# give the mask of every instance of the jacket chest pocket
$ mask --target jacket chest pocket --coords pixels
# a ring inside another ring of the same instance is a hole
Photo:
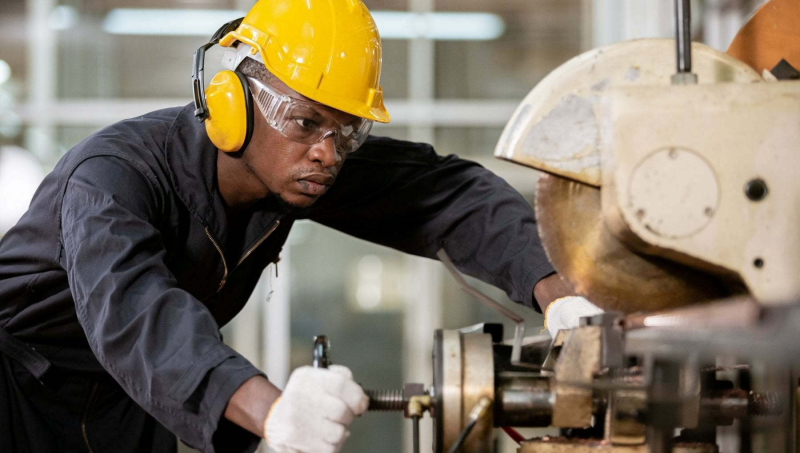
[[[183,241],[178,237],[173,239],[173,243],[167,245],[167,264],[177,281],[179,287],[185,290],[201,301],[218,290],[221,280],[225,277],[225,266],[219,253],[206,236],[202,229],[196,232],[194,228],[183,236]]]

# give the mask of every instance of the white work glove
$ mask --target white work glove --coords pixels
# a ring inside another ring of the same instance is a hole
[[[338,453],[349,434],[348,428],[354,417],[365,412],[368,408],[369,400],[360,386],[354,382],[351,371],[344,366],[332,365],[327,369],[306,366],[296,369],[292,374],[281,397],[273,404],[265,422],[264,436],[269,447],[278,453]]]
[[[544,325],[554,339],[559,330],[566,329],[571,329],[579,326],[581,317],[593,316],[602,313],[604,311],[581,296],[566,296],[555,300],[548,305],[545,315]]]

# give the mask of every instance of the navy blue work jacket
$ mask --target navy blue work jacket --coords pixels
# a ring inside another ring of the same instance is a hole
[[[221,418],[229,398],[244,381],[261,372],[222,341],[218,330],[238,313],[248,299],[265,266],[276,260],[294,221],[273,199],[264,199],[247,212],[248,221],[235,231],[229,226],[216,178],[217,149],[211,144],[191,105],[154,112],[114,124],[96,133],[70,150],[41,184],[26,215],[0,242],[0,326],[5,334],[32,347],[58,371],[109,376],[134,403],[186,443],[204,451],[229,450],[246,438],[241,450],[254,450],[256,440]],[[533,211],[523,197],[500,178],[475,163],[453,156],[441,157],[428,145],[371,136],[360,150],[348,157],[335,183],[310,211],[308,218],[351,235],[431,259],[442,246],[462,271],[505,290],[511,299],[536,309],[531,293],[536,282],[553,271],[539,242]],[[90,443],[112,442],[127,426],[107,426],[81,433]]]

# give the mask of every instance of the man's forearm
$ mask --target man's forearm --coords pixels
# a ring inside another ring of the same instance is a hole
[[[563,280],[556,272],[544,278],[537,283],[534,288],[534,297],[541,309],[542,313],[546,313],[548,305],[555,300],[562,297],[576,295],[575,291],[571,287],[568,283]]]
[[[260,437],[264,437],[264,424],[272,404],[281,396],[281,390],[276,387],[262,376],[254,376],[239,387],[229,401],[224,413],[225,418]]]

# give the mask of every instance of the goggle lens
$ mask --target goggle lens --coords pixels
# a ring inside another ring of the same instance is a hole
[[[348,154],[357,150],[364,142],[368,136],[373,122],[363,118],[359,118],[347,124],[342,124],[314,107],[313,103],[294,98],[279,92],[273,88],[253,78],[248,78],[257,105],[262,114],[266,119],[269,125],[289,139],[304,144],[312,144],[317,143],[333,135],[336,151],[342,154]]]

